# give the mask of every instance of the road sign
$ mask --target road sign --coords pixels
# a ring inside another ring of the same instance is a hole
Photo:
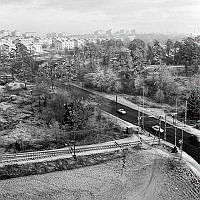
[[[179,144],[182,144],[183,142],[184,141],[180,139],[179,142]]]

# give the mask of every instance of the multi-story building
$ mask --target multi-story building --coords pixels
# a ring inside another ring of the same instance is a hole
[[[57,38],[54,42],[55,49],[59,51],[63,49],[63,41],[58,39]]]
[[[72,40],[69,40],[66,42],[67,46],[66,45],[67,49],[69,49],[70,50],[76,48],[74,47],[78,47],[78,41],[74,39],[70,39]]]
[[[52,39],[51,38],[47,39],[49,38],[41,38],[43,39],[39,39],[39,43],[42,45],[51,46],[52,44]]]
[[[21,38],[21,43],[25,45],[25,46],[30,44],[34,43],[34,38],[23,38],[22,40]]]
[[[39,44],[32,44],[34,43],[26,45],[27,48],[29,52],[33,55],[39,55],[43,53],[42,46],[42,45],[38,43]]]
[[[78,45],[77,43],[78,48],[80,48],[80,49],[84,47],[86,43],[87,42],[83,39],[78,39],[77,41]]]
[[[37,36],[36,32],[26,32],[22,35],[26,38],[36,37]]]

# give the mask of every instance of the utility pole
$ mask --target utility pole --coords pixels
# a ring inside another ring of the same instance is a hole
[[[167,126],[166,128],[167,122],[166,124],[167,115],[165,113],[165,122],[164,135],[164,139],[166,142],[166,134]]]
[[[118,102],[117,96],[117,92],[115,95],[115,99],[116,105],[115,103],[116,107],[116,112],[117,110],[117,100]]]
[[[185,106],[185,116],[184,123],[186,126],[187,122],[187,105],[188,103],[186,99]]]
[[[182,158],[182,154],[183,144],[183,140],[182,139],[180,140],[179,141],[181,153],[180,160]],[[182,129],[182,133],[183,135],[183,131]]]
[[[159,118],[159,145],[160,143],[160,139],[161,127],[161,115]]]
[[[177,126],[176,128],[177,124],[177,97],[176,100],[176,108],[175,121],[175,148],[177,146],[176,142],[177,132]]]
[[[76,146],[75,148],[76,144],[76,135],[75,131],[77,127],[76,126],[76,122],[74,118],[74,113],[73,106],[71,107],[72,111],[71,109],[72,122],[73,126],[72,128],[73,134],[73,141],[74,139],[73,144],[73,158],[76,159],[76,156],[75,152],[76,148],[75,150]]]
[[[142,127],[144,131],[144,83],[143,86],[143,106],[142,119]]]
[[[138,135],[140,132],[140,108],[138,104]]]
[[[74,129],[74,126],[73,129],[73,133],[74,145],[73,154],[74,152],[73,156],[75,160],[76,158],[75,150],[76,142],[76,137]]]
[[[183,128],[181,134],[182,132],[181,136],[181,140],[180,142],[181,148],[181,159],[182,157],[183,144],[184,140],[184,133]],[[187,119],[187,101],[186,99],[185,106],[185,113],[184,126],[185,127]]]

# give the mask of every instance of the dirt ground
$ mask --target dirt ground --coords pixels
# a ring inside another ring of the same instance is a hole
[[[111,161],[103,164],[67,171],[56,172],[42,175],[25,177],[0,181],[0,200],[23,200],[27,199],[32,200],[54,199],[59,200],[88,200],[92,199],[97,200],[167,200],[196,200],[200,199],[200,179],[196,176],[181,162],[173,159],[164,154],[160,154],[159,150],[153,149],[148,150],[132,150],[123,158]]]

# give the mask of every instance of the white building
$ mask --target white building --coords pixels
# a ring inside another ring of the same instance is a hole
[[[27,46],[34,43],[34,38],[23,38],[22,40],[21,38],[21,43],[25,45],[26,46]]]
[[[34,37],[38,36],[37,35],[36,32],[26,32],[23,34],[25,38]]]
[[[41,44],[30,44],[25,46],[27,47],[27,48],[30,52],[31,53],[35,55],[39,55],[43,53],[42,46]]]
[[[39,42],[41,45],[45,45],[49,46],[52,45],[52,39],[50,38],[43,38],[39,40]]]
[[[67,50],[74,49],[76,47],[78,47],[78,41],[74,39],[69,39],[71,40],[62,40],[62,43],[63,49],[69,49]]]
[[[86,42],[84,39],[78,39],[77,42],[78,48],[83,48],[85,46]]]
[[[41,44],[33,44],[33,46],[35,49],[36,56],[37,55],[42,54],[43,53],[42,46]]]

